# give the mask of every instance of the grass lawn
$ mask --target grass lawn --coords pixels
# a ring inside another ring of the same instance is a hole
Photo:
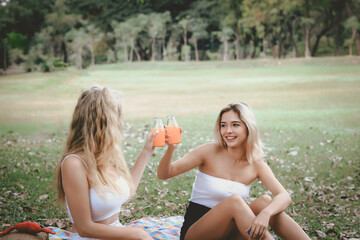
[[[69,225],[66,212],[54,203],[55,193],[52,183],[53,170],[62,153],[71,116],[78,97],[82,89],[98,84],[119,90],[123,94],[124,128],[125,142],[123,148],[130,167],[144,144],[144,136],[151,131],[153,118],[159,116],[165,120],[167,114],[174,113],[183,130],[182,141],[176,151],[176,157],[180,157],[199,145],[213,140],[213,126],[219,110],[230,102],[245,101],[253,107],[266,149],[266,160],[280,181],[291,194],[293,201],[287,211],[306,231],[314,239],[341,239],[360,238],[359,228],[360,206],[360,58],[355,57],[272,60],[266,59],[226,62],[167,62],[146,62],[97,66],[92,69],[81,71],[73,69],[52,73],[33,73],[0,77],[0,230],[23,221],[35,221],[44,225],[54,225],[65,227]],[[190,196],[195,170],[166,181],[159,181],[156,176],[157,165],[165,149],[159,147],[150,160],[137,194],[130,203],[124,208],[121,219],[123,223],[146,216],[171,216],[184,214],[185,206]],[[270,194],[259,182],[253,182],[250,192],[252,199],[265,193]]]

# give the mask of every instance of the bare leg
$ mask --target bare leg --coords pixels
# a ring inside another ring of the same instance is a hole
[[[233,230],[235,226],[240,233],[245,239],[249,238],[247,231],[251,226],[252,223],[255,218],[255,214],[253,212],[250,208],[241,197],[237,195],[233,195],[220,203],[213,208],[195,223],[190,227],[185,237],[186,240],[193,240],[205,239],[209,240],[214,239],[218,240],[227,238]],[[267,230],[265,234],[264,240],[274,239]]]
[[[310,239],[300,226],[288,215],[284,212],[282,212],[276,215],[275,215],[270,218],[270,223],[269,223],[271,227],[281,238],[291,240],[297,240]],[[271,201],[271,197],[267,195],[263,195],[255,200],[249,205],[254,214],[257,215],[268,205],[269,205]]]

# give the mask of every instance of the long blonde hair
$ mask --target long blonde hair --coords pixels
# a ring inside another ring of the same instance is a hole
[[[216,121],[215,128],[215,138],[217,143],[220,148],[227,148],[227,144],[223,139],[221,135],[221,120],[223,114],[229,111],[234,111],[245,124],[247,128],[247,133],[248,133],[246,141],[246,155],[247,159],[250,163],[253,161],[262,160],[264,155],[263,148],[263,144],[259,136],[259,132],[255,117],[253,111],[249,105],[245,103],[241,102],[236,102],[238,103],[233,103],[229,104],[221,110]]]
[[[88,179],[92,186],[103,195],[106,185],[106,189],[121,194],[121,189],[116,185],[114,180],[105,173],[108,166],[113,166],[116,170],[128,183],[132,194],[133,192],[133,182],[122,152],[122,109],[120,96],[110,89],[98,86],[94,86],[84,91],[79,98],[73,114],[71,125],[63,155],[56,168],[54,177],[57,185],[57,198],[59,202],[64,203],[65,195],[62,183],[61,163],[65,157],[71,154],[76,154],[82,157],[87,166]]]

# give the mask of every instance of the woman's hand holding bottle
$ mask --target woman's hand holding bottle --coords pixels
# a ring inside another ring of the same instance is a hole
[[[176,120],[174,115],[168,115],[167,120],[167,124],[165,127],[163,124],[161,118],[157,117],[155,118],[153,127],[152,132],[152,133],[159,132],[156,136],[153,141],[153,147],[162,147],[166,145],[166,143],[169,147],[172,146],[177,146],[177,144],[181,142],[181,134],[182,130],[179,126]]]

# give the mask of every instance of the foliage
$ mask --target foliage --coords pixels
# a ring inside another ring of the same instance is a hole
[[[53,0],[44,2],[13,0],[0,8],[0,37],[2,44],[10,33],[22,34],[26,40],[23,44],[24,54],[28,54],[31,48],[38,48],[39,41],[35,39],[38,34],[46,32],[47,37],[41,48],[48,50],[42,53],[48,57],[62,58],[63,62],[68,63],[68,56],[76,54],[76,62],[72,56],[72,64],[77,63],[79,69],[80,53],[74,53],[74,42],[63,40],[69,31],[85,29],[90,41],[81,55],[83,66],[106,62],[150,60],[154,61],[181,60],[188,61],[194,56],[196,61],[209,59],[207,52],[217,52],[222,55],[222,60],[235,60],[271,56],[275,58],[300,57],[310,57],[320,55],[344,55],[349,47],[355,46],[356,54],[360,56],[360,31],[357,17],[360,11],[360,3],[356,0],[308,0],[304,1],[298,0],[265,1],[249,0],[236,1],[232,0],[198,0],[194,1],[184,0],[171,1],[167,0],[155,1],[147,0],[141,1]],[[0,67],[9,61],[11,47],[4,45],[0,46],[0,54],[5,57],[0,58]],[[37,22],[26,28],[20,22],[31,23]],[[101,51],[96,51],[97,44],[101,44]],[[44,60],[44,56],[35,56],[40,58]],[[33,53],[26,58],[33,57]]]
[[[7,39],[6,37],[5,44],[11,49],[15,49],[15,48],[19,49],[23,51],[26,49],[26,41],[27,37],[22,34],[14,32],[10,32],[12,33],[7,34]]]

